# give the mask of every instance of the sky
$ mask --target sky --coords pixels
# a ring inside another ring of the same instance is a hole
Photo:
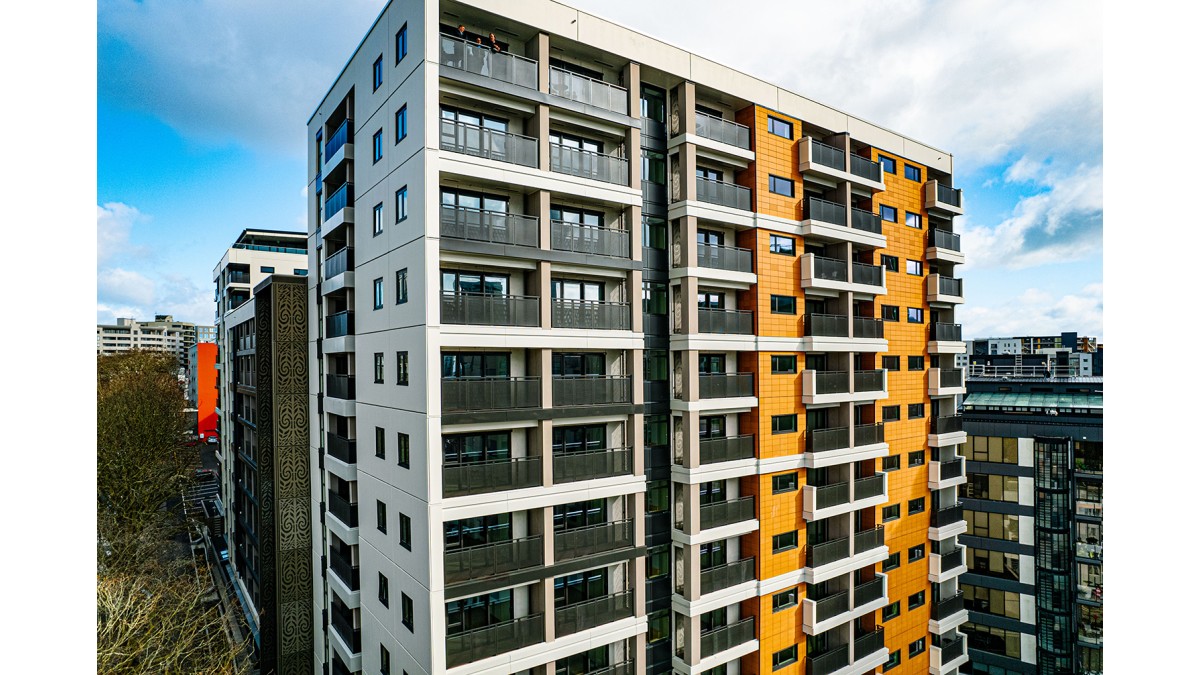
[[[844,0],[764,3],[758,12],[731,12],[729,0],[570,0],[573,5],[954,154],[956,186],[963,188],[966,214],[955,219],[968,263],[959,268],[968,301],[957,312],[966,338],[1075,331],[1102,337],[1102,83],[1101,18],[1098,4],[1081,0],[1013,0],[851,2]],[[229,245],[247,227],[304,231],[306,121],[382,7],[385,1],[238,0],[99,0],[97,19],[97,322],[174,313],[177,320],[214,323],[212,271]]]

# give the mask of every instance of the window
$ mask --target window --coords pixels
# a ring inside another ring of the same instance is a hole
[[[925,638],[923,637],[909,644],[909,657],[911,658],[925,651]]]
[[[1018,516],[1014,515],[964,510],[964,518],[967,523],[967,535],[1012,541],[1018,541]]]
[[[382,158],[383,150],[382,133],[382,129],[380,129],[373,135],[373,163],[379,162]]]
[[[768,116],[768,133],[788,139],[793,139],[793,126],[791,123],[774,117]]]
[[[308,269],[303,269],[297,268],[293,270],[293,274],[294,274],[298,276],[307,276]]]
[[[266,274],[272,274],[275,272],[275,268],[271,266],[260,266],[260,272]]]
[[[399,431],[397,435],[398,455],[398,465],[404,468],[409,468],[410,464],[409,447],[409,435]]]
[[[923,402],[919,404],[908,404],[908,419],[925,418],[925,406]]]
[[[374,382],[378,384],[382,384],[384,380],[384,357],[383,353],[374,353]]]
[[[897,222],[897,208],[890,206],[880,205],[880,215],[882,220],[890,222]]]
[[[400,545],[411,551],[412,549],[412,525],[411,518],[403,513],[399,513],[399,531]]]
[[[773,175],[769,175],[769,192],[788,197],[794,197],[794,181]]]
[[[793,296],[771,295],[770,304],[771,312],[775,314],[785,314],[796,315],[796,298]]]
[[[404,220],[408,217],[408,188],[405,186],[395,192],[396,222],[398,223]]]
[[[919,371],[924,370],[925,364],[924,356],[916,356],[910,355],[908,358],[908,370],[913,371]]]
[[[920,592],[913,594],[908,597],[908,609],[911,610],[921,606],[925,604],[925,591],[920,591]]]
[[[888,157],[881,154],[879,157],[879,161],[884,172],[895,174],[896,172],[896,159]]]
[[[1014,464],[1018,464],[1017,439],[992,436],[969,436],[966,443],[963,447],[963,453],[968,461],[988,462]]]
[[[920,214],[906,212],[905,224],[909,227],[920,229],[922,226],[922,219]]]
[[[922,308],[913,308],[909,307],[907,311],[907,318],[909,323],[923,323],[924,319],[924,313]]]
[[[963,593],[965,606],[968,610],[1016,619],[1020,619],[1020,593],[989,588],[966,584],[962,584],[961,589]],[[1091,607],[1080,607],[1086,612]]]
[[[772,600],[773,611],[776,612],[786,608],[794,606],[798,604],[798,588],[792,588],[773,595]]]
[[[899,504],[885,506],[882,510],[882,518],[883,522],[887,522],[901,518],[900,517],[900,508]]]
[[[647,579],[653,579],[667,577],[671,571],[671,553],[669,544],[652,549],[647,555],[646,559]]]
[[[383,278],[376,278],[373,286],[374,294],[373,310],[380,310],[383,306]]]
[[[378,203],[373,210],[373,236],[377,236],[383,233],[383,203]]]
[[[908,548],[908,561],[911,563],[923,559],[925,556],[925,544],[921,544]]]
[[[921,178],[921,168],[905,164],[905,178],[911,180],[920,182]]]
[[[794,645],[776,652],[772,655],[772,664],[773,670],[777,670],[798,661],[798,652],[797,645]]]
[[[900,419],[900,405],[894,405],[892,406],[882,406],[882,422],[899,421]]]
[[[899,307],[897,306],[881,305],[880,310],[881,310],[880,314],[882,321],[899,321]]]
[[[889,255],[880,255],[881,264],[885,267],[886,271],[893,272],[898,272],[898,257]]]
[[[793,433],[797,431],[797,414],[772,415],[772,433],[776,434]]]
[[[396,272],[396,304],[402,304],[407,303],[408,299],[407,268],[403,268]]]
[[[884,370],[895,371],[900,371],[900,365],[899,356],[882,356],[882,367]]]
[[[795,255],[795,242],[794,238],[771,234],[769,237],[769,251],[772,253],[793,256]]]
[[[415,614],[413,600],[406,594],[402,592],[402,624],[411,632],[413,631]]]
[[[776,475],[772,477],[772,490],[773,494],[778,494],[786,492],[794,491],[798,489],[798,472],[791,472],[791,473]]]
[[[773,553],[778,553],[798,547],[798,534],[796,530],[773,536]]]
[[[797,371],[797,357],[794,355],[771,355],[771,362],[772,374],[795,374]]]
[[[382,427],[375,427],[375,454],[377,458],[385,458],[385,452],[386,454],[384,430]]]
[[[924,450],[919,451],[915,451],[908,453],[908,467],[922,466],[925,463]]]
[[[912,275],[923,275],[923,265],[921,261],[910,260],[906,260],[906,273]]]
[[[882,470],[886,472],[898,470],[900,467],[900,455],[890,455],[889,456],[883,457],[881,461]]]
[[[396,36],[396,62],[398,65],[408,52],[407,23],[405,23],[397,33]]]
[[[395,141],[397,144],[407,136],[407,105],[403,105],[395,114],[395,128],[396,132]]]
[[[890,653],[888,659],[883,666],[883,671],[886,672],[895,668],[901,664],[901,652],[898,650]]]
[[[409,353],[406,351],[400,351],[396,353],[397,359],[397,385],[404,386],[408,386],[409,382]]]
[[[379,531],[385,534],[387,533],[387,524],[386,505],[382,502],[377,500],[377,527]]]
[[[892,569],[897,569],[900,565],[899,552],[891,553],[883,563],[882,569],[886,572]],[[899,612],[899,602],[895,603],[895,610],[898,616]]]
[[[385,607],[389,607],[389,589],[387,576],[379,572],[378,577],[378,595],[380,603]]]
[[[382,55],[380,55],[373,64],[373,91],[377,90],[382,84],[383,71],[382,66]]]
[[[882,613],[882,621],[886,622],[899,616],[900,614],[900,605],[899,601],[896,601],[883,608]],[[885,570],[890,568],[884,567]]]

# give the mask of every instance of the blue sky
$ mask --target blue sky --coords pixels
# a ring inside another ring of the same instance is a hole
[[[969,302],[959,312],[967,337],[1074,331],[1102,336],[1102,112],[1101,19],[1094,3],[976,0],[970,3],[905,0],[880,3],[780,2],[770,11],[730,13],[728,1],[572,0],[575,5],[953,153],[968,213],[958,221],[969,263],[961,269]],[[306,119],[384,4],[382,0],[333,2],[101,0],[98,6],[97,320],[164,313],[206,324],[213,320],[211,271],[226,248],[244,227],[303,230]]]

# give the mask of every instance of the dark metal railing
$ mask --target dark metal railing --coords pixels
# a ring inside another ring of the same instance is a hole
[[[327,510],[345,525],[351,528],[358,527],[359,522],[358,518],[357,503],[353,503],[333,492],[327,493]]]
[[[632,448],[603,448],[578,452],[555,452],[552,458],[554,483],[563,483],[597,479],[632,474]]]
[[[701,438],[699,442],[699,459],[701,465],[754,458],[754,434],[729,437]]]
[[[336,554],[331,554],[328,559],[329,561],[329,569],[352,591],[356,591],[360,590],[360,584],[359,567],[351,565],[349,561]]]
[[[844,371],[815,371],[813,380],[814,382],[814,394],[828,394],[849,393],[850,378],[848,373]]]
[[[882,234],[882,219],[879,214],[855,208],[851,209],[851,228],[877,234]]]
[[[501,377],[442,379],[442,412],[460,412],[486,410],[533,408],[540,407],[540,377],[507,378]]]
[[[739,397],[748,397],[754,395],[754,379],[752,373],[700,373],[699,378],[699,395],[701,399]]]
[[[357,462],[356,447],[356,441],[340,436],[329,430],[326,437],[326,452],[330,455],[348,464],[353,464]]]
[[[850,548],[850,537],[843,537],[816,544],[809,544],[806,548],[806,566],[812,568],[822,566],[833,562],[851,557]]]
[[[884,628],[879,628],[874,631],[866,634],[854,640],[854,659],[857,661],[882,649],[885,647],[884,636]]]
[[[745,149],[750,149],[750,128],[744,125],[700,112],[696,110],[695,117],[696,132],[699,136]]]
[[[965,609],[963,592],[959,591],[950,597],[939,601],[934,604],[931,614],[933,619],[940,621],[946,619],[956,613]]]
[[[883,286],[884,279],[883,272],[883,267],[864,263],[854,262],[852,265],[852,282],[858,284],[863,284],[875,286]]]
[[[867,371],[854,371],[854,392],[871,392],[884,390],[884,385],[885,371],[881,370],[871,370]]]
[[[586,225],[558,220],[551,220],[551,248],[555,250],[623,258],[630,258],[630,247],[629,232],[623,229]]]
[[[332,192],[326,197],[324,220],[327,221],[348,206],[351,206],[353,201],[353,184],[348,182]]]
[[[755,638],[755,618],[751,616],[732,624],[701,634],[701,657],[705,658],[747,642]]]
[[[804,201],[803,209],[804,219],[817,221],[842,226],[846,226],[846,207],[842,204],[813,197],[807,197]]]
[[[962,280],[950,277],[938,276],[939,290],[939,294],[960,297],[963,295]]]
[[[227,281],[229,283],[235,283],[248,284],[251,280],[250,272],[240,271],[229,271]]]
[[[845,171],[846,167],[845,152],[841,149],[818,141],[814,138],[810,138],[810,144],[812,161],[818,164],[841,171]]]
[[[529,247],[534,248],[538,246],[539,229],[537,217],[442,204],[440,214],[440,235],[445,238]]]
[[[539,325],[539,298],[532,296],[526,296],[479,293],[449,292],[443,291],[441,301],[441,320],[443,324],[471,325],[512,326],[532,327]]]
[[[931,520],[934,527],[944,527],[964,520],[963,512],[963,508],[961,504],[939,509],[932,514]]]
[[[884,529],[881,525],[876,527],[854,533],[854,548],[855,554],[857,554],[884,546]]]
[[[847,667],[850,663],[849,646],[844,644],[829,649],[821,654],[807,656],[808,660],[805,675],[829,675],[843,668]]]
[[[961,207],[961,189],[958,189],[943,185],[939,182],[936,182],[937,189],[936,193],[937,201],[957,207]]]
[[[850,172],[855,175],[873,181],[878,182],[882,182],[882,172],[880,163],[858,155],[850,154]]]
[[[632,320],[629,303],[585,300],[551,299],[551,321],[554,328],[592,329],[605,330],[630,330]]]
[[[539,535],[490,543],[458,549],[447,550],[444,555],[445,583],[455,583],[493,576],[543,564],[543,538]]]
[[[744,559],[700,570],[700,588],[701,594],[706,594],[735,586],[755,579],[755,557],[749,557]]]
[[[629,184],[629,161],[625,158],[571,147],[552,142],[549,147],[550,151],[550,171],[626,186]]]
[[[857,479],[854,482],[854,500],[858,500],[874,498],[885,494],[884,474],[878,474],[873,476]]]
[[[582,103],[597,106],[621,114],[629,114],[629,95],[627,90],[622,87],[555,67],[549,67],[549,90],[550,94]]]
[[[448,667],[455,667],[535,644],[544,641],[544,614],[538,613],[513,620],[446,636],[446,659]]]
[[[963,370],[959,368],[941,368],[939,371],[939,385],[944,388],[957,387],[964,387]]]
[[[884,337],[884,325],[881,319],[869,317],[853,317],[853,337],[864,339],[880,339]]]
[[[352,653],[356,654],[361,652],[361,629],[353,627],[351,618],[344,615],[339,611],[334,610],[330,612],[331,625],[345,643],[350,649]]]
[[[946,664],[963,655],[965,647],[965,642],[962,635],[952,640],[947,641],[935,646],[938,646],[940,650],[941,664]]]
[[[847,263],[843,260],[828,258],[813,255],[813,274],[816,279],[845,282],[849,280]]]
[[[953,460],[940,462],[940,479],[944,480],[957,478],[963,475],[964,467],[964,461],[961,457]]]
[[[933,247],[957,251],[961,251],[960,244],[960,235],[950,231],[935,228],[930,230],[930,243]]]
[[[331,314],[325,318],[325,338],[336,338],[354,334],[353,311],[344,311],[339,313]]]
[[[947,553],[940,555],[941,572],[945,572],[963,565],[964,553],[962,547],[956,547],[955,549]]]
[[[323,156],[326,161],[349,141],[351,136],[351,120],[346,118],[336,130],[331,133],[324,147],[325,152]]]
[[[860,447],[884,442],[884,423],[874,423],[855,426],[855,430],[854,447]]]
[[[832,450],[850,448],[849,430],[848,426],[823,429],[810,429],[806,431],[806,452],[822,452]]]
[[[748,188],[731,183],[704,178],[696,177],[697,200],[746,211],[751,210],[751,192]]]
[[[504,490],[512,490],[537,486],[542,482],[540,457],[529,456],[469,463],[443,465],[443,496],[449,497],[488,493]]]
[[[814,601],[814,623],[819,623],[839,615],[849,612],[850,608],[850,595],[849,591],[841,591]]]
[[[868,603],[876,601],[885,597],[884,592],[884,580],[881,576],[854,587],[853,600],[853,605],[856,609]]]
[[[962,331],[961,324],[937,323],[931,324],[931,338],[936,341],[953,341],[958,342],[962,341]]]
[[[961,415],[950,415],[952,416],[935,417],[932,421],[932,430],[934,434],[943,434],[954,433],[963,431],[963,419]]]
[[[348,246],[340,249],[326,258],[324,270],[324,279],[329,280],[348,271],[353,269],[354,264],[353,259],[353,248]]]
[[[753,271],[752,260],[752,253],[749,249],[727,246],[697,243],[697,263],[700,267],[748,273]]]
[[[634,525],[632,519],[624,519],[584,527],[561,530],[554,533],[555,562],[559,562],[634,546]]]
[[[731,334],[749,335],[753,333],[753,312],[742,310],[727,310],[702,307],[698,309],[698,321],[697,332],[702,333]]]
[[[747,496],[736,499],[701,505],[699,511],[700,529],[709,529],[754,519],[754,496]]]
[[[850,503],[849,488],[849,482],[842,482],[833,484],[818,486],[805,486],[811,488],[814,494],[815,508],[821,509]]]
[[[556,637],[575,633],[633,616],[634,612],[634,593],[630,589],[622,592],[556,608],[555,613],[555,629]]]
[[[440,119],[440,148],[444,150],[529,167],[536,167],[538,162],[537,139],[517,134],[497,130],[447,119]]]
[[[579,377],[554,377],[552,381],[553,393],[553,405],[557,407],[617,404],[627,404],[632,402],[632,376],[581,376]]]
[[[842,315],[835,315],[810,313],[804,315],[804,336],[809,337],[849,337],[849,317]]]
[[[453,36],[440,35],[439,64],[504,82],[536,90],[538,85],[538,65],[536,61],[507,52],[497,52],[488,45],[475,44]]]
[[[326,379],[326,395],[332,398],[347,400],[354,400],[356,397],[355,384],[355,377],[350,375],[327,374]]]

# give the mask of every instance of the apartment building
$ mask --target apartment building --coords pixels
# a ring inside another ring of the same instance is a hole
[[[991,675],[1032,674],[1053,675],[1102,673],[1103,641],[1103,504],[1103,378],[1079,376],[1066,369],[1046,371],[1027,367],[990,365],[986,370],[972,364],[963,414],[968,440],[964,448],[968,481],[959,488],[969,530],[961,538],[966,548],[968,570],[960,579],[970,619],[961,629],[970,636],[970,672]]]
[[[953,358],[967,350],[954,316],[963,299],[956,217],[964,212],[950,154],[618,25],[550,0],[387,3],[309,121],[310,333],[314,544],[315,671],[335,673],[813,673],[956,673],[968,656],[958,627],[968,619],[956,578],[966,569],[957,536],[966,530],[956,486],[966,480],[957,447],[966,440],[953,400],[966,386]]]
[[[97,341],[97,355],[107,355],[138,349],[169,352],[176,357],[182,373],[188,366],[188,349],[197,342],[197,326],[189,322],[176,321],[172,315],[156,315],[154,321],[141,321],[131,318],[117,318],[115,324],[98,324],[96,329]]]
[[[1057,336],[1027,336],[992,338],[984,338],[968,341],[968,353],[973,356],[982,355],[1022,354],[1027,355],[1043,353],[1047,351],[1065,350],[1076,353],[1098,353],[1101,348],[1096,337],[1081,336],[1076,332],[1064,332]]]

